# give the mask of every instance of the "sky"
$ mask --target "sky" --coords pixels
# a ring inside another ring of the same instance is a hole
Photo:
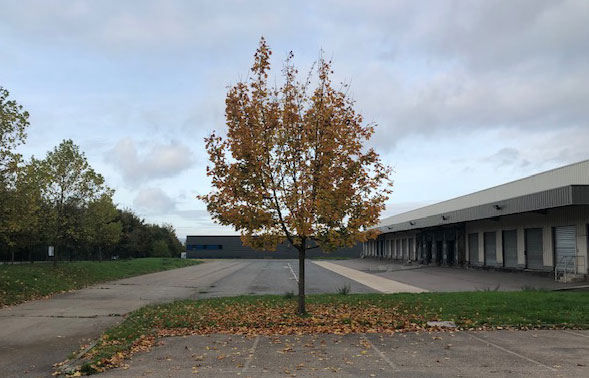
[[[90,163],[116,191],[114,198],[118,206],[132,209],[149,222],[173,224],[182,240],[186,235],[235,234],[233,229],[215,224],[196,195],[210,191],[203,138],[215,130],[224,132],[224,103],[227,87],[246,77],[261,35],[272,47],[274,68],[292,51],[300,71],[308,70],[321,52],[333,61],[334,81],[348,83],[358,111],[378,127],[370,144],[393,169],[394,187],[384,217],[589,158],[589,0],[442,1],[314,1],[26,0],[0,0],[0,84],[31,113],[27,141],[20,151],[26,156],[42,157],[64,139],[73,139],[85,153]]]

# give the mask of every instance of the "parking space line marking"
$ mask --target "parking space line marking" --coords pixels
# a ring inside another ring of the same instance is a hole
[[[249,368],[254,355],[257,348],[258,343],[260,338],[259,334],[255,339],[251,349],[250,350],[248,358],[246,361],[242,370],[242,373],[246,373]]]
[[[552,371],[557,372],[558,370],[525,356],[500,346],[489,341],[470,334],[467,335],[474,339],[481,342],[494,347],[497,349],[502,351],[513,355],[530,362],[548,369]]]
[[[288,268],[289,268],[297,283],[298,283],[298,278],[295,273],[290,263],[288,263]]]
[[[372,348],[380,357],[380,358],[388,364],[394,372],[399,372],[401,371],[398,366],[385,356],[383,352],[378,349],[366,336],[367,335],[362,335],[362,337]]]
[[[337,264],[324,261],[312,261],[314,264],[343,276],[378,291],[385,293],[398,293],[402,292],[415,293],[427,292],[427,290],[406,284],[376,275],[364,272]]]
[[[574,331],[564,330],[565,333],[567,333],[578,336],[586,338],[589,338],[589,335],[585,335],[580,333],[572,332]]]

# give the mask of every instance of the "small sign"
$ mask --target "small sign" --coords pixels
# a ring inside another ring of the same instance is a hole
[[[186,253],[186,252],[181,252],[181,257],[182,259],[186,259],[187,258]]]
[[[53,257],[54,255],[54,246],[48,246],[48,255],[49,257]]]

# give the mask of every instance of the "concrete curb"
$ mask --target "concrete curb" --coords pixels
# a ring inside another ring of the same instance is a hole
[[[82,357],[88,353],[98,342],[98,338],[97,340],[93,341],[90,345],[78,353],[76,355],[73,359],[69,359],[62,365],[58,367],[55,371],[54,376],[59,377],[64,377],[69,374],[73,374],[81,368],[82,364]]]

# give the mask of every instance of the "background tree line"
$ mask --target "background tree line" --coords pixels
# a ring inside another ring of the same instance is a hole
[[[90,166],[84,154],[72,140],[64,140],[42,159],[32,158],[26,161],[15,149],[26,141],[26,130],[29,125],[29,113],[15,101],[10,99],[8,91],[0,86],[0,259],[5,261],[46,260],[48,245],[55,246],[55,260],[92,259],[109,259],[114,256],[121,258],[178,256],[183,249],[171,225],[148,224],[129,209],[118,209],[112,199],[114,191],[106,185],[103,176]]]

